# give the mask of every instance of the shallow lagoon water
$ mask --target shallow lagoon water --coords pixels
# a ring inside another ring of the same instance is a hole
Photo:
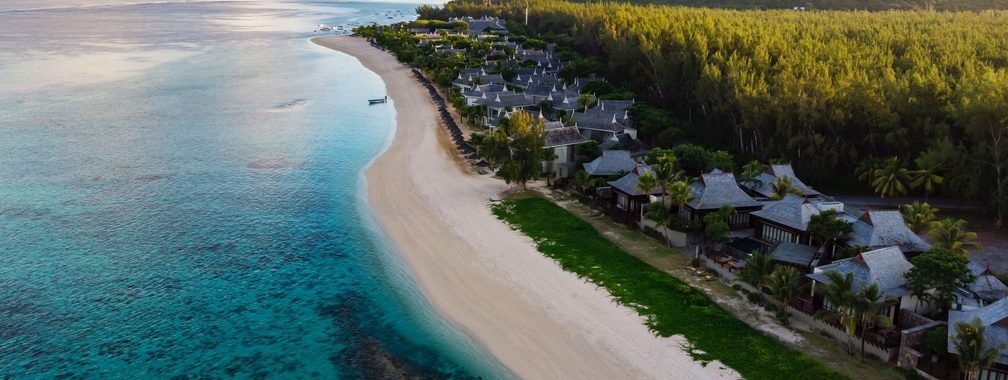
[[[510,377],[490,356],[431,311],[375,225],[365,198],[363,170],[393,136],[395,115],[391,105],[366,106],[366,98],[385,95],[381,80],[351,57],[310,44],[317,23],[392,21],[386,15],[413,17],[413,4],[239,2],[235,3],[161,3],[0,11],[0,221],[0,370],[15,378],[335,378],[385,377],[390,369],[431,378]]]

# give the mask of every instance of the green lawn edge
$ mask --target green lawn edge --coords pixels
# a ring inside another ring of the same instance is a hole
[[[705,363],[716,360],[735,370],[748,379],[846,379],[843,375],[828,368],[822,363],[787,346],[781,342],[754,329],[717,305],[701,291],[625,252],[603,236],[592,226],[551,201],[540,197],[506,199],[490,204],[493,213],[512,227],[533,239],[539,251],[558,262],[564,269],[607,289],[617,303],[634,309],[644,318],[649,329],[659,336],[683,335],[690,343],[689,352],[696,360]]]

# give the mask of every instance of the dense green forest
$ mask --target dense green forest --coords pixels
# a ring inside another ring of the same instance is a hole
[[[679,5],[683,6],[740,9],[792,9],[796,7],[803,7],[807,10],[924,10],[977,11],[994,9],[999,10],[1008,10],[1008,0],[625,0],[624,2],[644,4]],[[588,0],[578,0],[582,2],[592,2]]]
[[[558,0],[531,1],[527,26],[516,22],[525,18],[525,1],[485,3],[481,1],[452,1],[441,8],[419,7],[422,19],[469,15],[495,15],[507,19],[513,32],[556,42],[571,63],[562,74],[570,76],[597,73],[609,79],[615,89],[634,93],[666,113],[639,112],[638,127],[643,136],[660,145],[670,145],[668,136],[734,152],[740,160],[751,158],[792,162],[802,177],[826,187],[868,190],[869,183],[855,185],[858,174],[864,182],[873,182],[877,169],[896,166],[944,178],[932,190],[939,196],[983,200],[1001,209],[1008,140],[1008,12],[854,11],[731,10],[608,3],[575,3]]]

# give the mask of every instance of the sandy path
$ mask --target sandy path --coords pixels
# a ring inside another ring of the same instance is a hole
[[[412,78],[410,70],[387,53],[374,48],[362,39],[347,37],[320,37],[312,42],[352,55],[383,78],[397,111],[397,129],[391,146],[367,169],[368,195],[383,231],[391,238],[421,290],[443,317],[476,341],[515,374],[526,379],[549,379],[685,378],[694,379],[739,378],[738,374],[715,362],[703,367],[680,349],[679,340],[652,336],[636,313],[613,302],[607,293],[567,272],[537,251],[530,239],[510,229],[492,215],[487,204],[507,188],[503,182],[488,177],[466,173],[443,146],[447,134],[439,133],[436,109],[425,90]]]

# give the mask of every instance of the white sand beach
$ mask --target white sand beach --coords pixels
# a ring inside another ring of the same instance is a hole
[[[680,340],[653,336],[635,312],[616,304],[606,292],[566,271],[536,250],[532,241],[493,217],[488,204],[508,188],[502,181],[467,172],[459,161],[444,128],[440,126],[436,108],[425,89],[412,77],[411,71],[386,52],[376,49],[363,39],[343,36],[314,38],[314,43],[352,55],[383,78],[397,111],[397,129],[391,146],[367,169],[368,195],[382,229],[390,238],[422,292],[446,320],[471,337],[519,377],[533,379],[612,379],[635,378],[729,379],[741,377],[717,362],[702,366],[682,350]]]

